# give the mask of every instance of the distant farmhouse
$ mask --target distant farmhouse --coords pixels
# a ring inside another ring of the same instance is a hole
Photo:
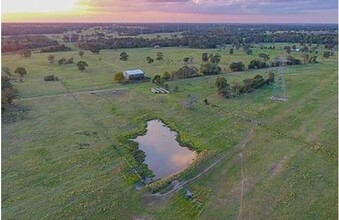
[[[147,77],[145,77],[145,73],[141,70],[140,69],[136,69],[134,70],[129,70],[123,71],[123,76],[124,74],[125,79],[132,80],[132,81],[135,80],[143,80]]]

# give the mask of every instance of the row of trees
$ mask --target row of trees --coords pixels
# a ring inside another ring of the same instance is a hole
[[[274,82],[274,75],[273,71],[268,73],[268,78],[265,80],[262,75],[256,75],[252,78],[247,79],[243,80],[242,84],[238,83],[239,82],[234,82],[232,86],[230,86],[225,78],[226,77],[217,77],[215,84],[215,85],[217,89],[217,93],[221,96],[227,98],[229,98],[233,96],[237,96],[244,93],[249,93],[266,85],[268,85]]]
[[[91,50],[91,48],[106,49],[132,48],[151,47],[157,45],[164,47],[187,46],[191,48],[199,48],[203,49],[208,48],[216,48],[221,45],[231,44],[237,47],[244,45],[260,43],[277,42],[313,43],[314,44],[325,44],[327,48],[332,48],[337,45],[337,34],[317,34],[317,35],[306,33],[274,33],[270,34],[262,33],[259,34],[250,32],[242,33],[236,33],[212,31],[194,33],[184,33],[181,37],[169,38],[156,38],[150,39],[138,37],[138,38],[127,37],[123,38],[105,38],[93,39],[78,43],[80,48]],[[248,54],[252,53],[251,48],[246,48],[244,51]],[[233,51],[229,53],[233,53]]]

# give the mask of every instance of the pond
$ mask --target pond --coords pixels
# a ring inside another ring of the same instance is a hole
[[[154,180],[163,178],[169,176],[182,170],[188,167],[193,161],[196,156],[196,152],[192,151],[185,147],[180,146],[176,140],[177,136],[176,132],[172,131],[163,123],[159,120],[152,120],[147,122],[147,133],[143,136],[139,136],[135,139],[133,141],[137,142],[140,150],[144,151],[146,155],[145,162],[154,175]]]

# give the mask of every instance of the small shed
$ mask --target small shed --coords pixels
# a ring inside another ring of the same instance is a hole
[[[134,69],[136,70],[129,70],[123,71],[123,74],[126,79],[131,80],[143,80],[145,78],[145,74],[144,71],[143,71],[139,69]]]

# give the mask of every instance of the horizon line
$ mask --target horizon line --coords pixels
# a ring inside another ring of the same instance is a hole
[[[159,22],[151,22],[147,21],[143,22],[137,21],[101,21],[97,22],[89,21],[1,21],[1,24],[51,24],[55,23],[66,24],[269,24],[267,25],[274,24],[326,24],[339,25],[339,22],[326,22],[328,23],[320,22],[284,22],[286,23],[274,22],[270,23],[264,22],[173,22],[169,21]]]

